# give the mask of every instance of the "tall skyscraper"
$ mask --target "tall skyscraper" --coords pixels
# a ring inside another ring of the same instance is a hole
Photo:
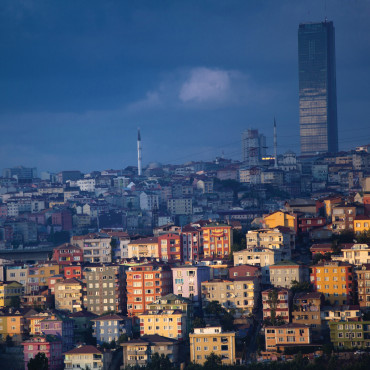
[[[248,129],[242,133],[242,160],[246,166],[256,166],[260,164],[262,160],[262,157],[266,155],[266,138],[263,134],[259,134],[257,129]]]
[[[319,23],[304,23],[299,25],[298,38],[299,74],[299,91],[300,125],[301,155],[313,155],[318,153],[333,152],[338,152],[337,107],[336,84],[335,49],[335,39],[333,22],[324,21]]]

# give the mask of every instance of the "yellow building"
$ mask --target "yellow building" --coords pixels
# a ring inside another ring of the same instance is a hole
[[[156,237],[150,237],[146,238],[141,238],[130,242],[127,247],[128,253],[128,258],[145,258],[150,257],[157,258],[159,257],[158,238]]]
[[[180,310],[164,310],[160,311],[150,311],[144,314],[139,314],[140,324],[140,335],[148,335],[157,334],[166,337],[181,340],[186,339],[187,335],[186,313]]]
[[[231,226],[226,224],[218,223],[211,223],[202,227],[203,239],[203,249],[205,258],[210,257],[216,257],[220,258],[229,257],[231,251],[231,247],[233,243],[233,235]]]
[[[8,335],[11,337],[14,342],[21,343],[23,339],[24,331],[24,326],[25,320],[19,309],[9,308],[0,311],[0,339],[5,340]]]
[[[361,215],[362,216],[357,216],[354,221],[354,232],[357,234],[361,233],[365,231],[369,231],[370,229],[370,217]]]
[[[223,332],[221,327],[208,327],[204,328],[195,328],[193,334],[189,334],[190,342],[190,354],[191,362],[203,365],[211,353],[221,356],[223,365],[231,365],[235,364],[235,332]]]
[[[22,284],[21,284],[17,282],[13,281],[11,282],[0,282],[0,308],[7,307],[9,307],[15,304],[14,300],[16,300],[20,301],[20,297],[23,293],[24,289]]]
[[[82,292],[82,285],[77,279],[71,278],[73,279],[65,279],[62,281],[56,283],[54,288],[55,294],[55,308],[59,310],[65,310],[71,312],[77,312],[82,310],[82,299],[83,301]]]
[[[353,304],[354,300],[355,287],[354,280],[354,272],[353,265],[345,262],[337,261],[325,261],[311,267],[311,274],[310,279],[315,291],[320,292],[324,294],[325,300],[329,301],[331,305],[340,305]]]
[[[33,315],[29,317],[28,318],[30,335],[41,335],[41,321],[50,316],[49,313],[45,312],[46,313],[41,313]]]
[[[37,286],[47,286],[49,278],[59,274],[60,270],[59,266],[55,261],[50,261],[44,263],[33,266],[29,268],[28,279],[28,284],[35,286],[35,290],[39,290]]]
[[[297,232],[297,219],[295,215],[280,211],[277,211],[265,216],[264,215],[263,222],[265,228],[273,229],[279,226],[287,227],[294,231],[295,232]]]

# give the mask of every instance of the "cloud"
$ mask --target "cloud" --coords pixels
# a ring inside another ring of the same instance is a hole
[[[188,102],[200,102],[198,103],[217,101],[224,101],[228,99],[231,93],[230,88],[231,88],[230,73],[229,71],[215,69],[203,68],[196,68],[191,70],[190,73],[189,79],[183,83],[180,89],[179,96],[180,101],[187,103]]]
[[[128,111],[132,111],[132,112],[153,108],[160,107],[162,104],[161,95],[159,91],[148,91],[144,99],[128,104],[127,107],[126,107]]]

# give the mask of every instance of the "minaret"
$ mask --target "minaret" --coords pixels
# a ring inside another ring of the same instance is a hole
[[[140,129],[138,129],[137,147],[138,161],[138,176],[141,176],[142,174],[142,157],[141,140]]]
[[[277,168],[277,138],[276,125],[276,121],[274,116],[274,167]]]

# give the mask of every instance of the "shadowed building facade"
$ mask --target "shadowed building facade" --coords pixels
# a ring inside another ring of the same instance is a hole
[[[301,155],[314,155],[318,153],[333,152],[338,152],[337,106],[336,87],[335,46],[335,39],[333,22],[324,21],[317,23],[303,23],[299,25],[298,40],[299,82],[300,131],[301,147]]]

